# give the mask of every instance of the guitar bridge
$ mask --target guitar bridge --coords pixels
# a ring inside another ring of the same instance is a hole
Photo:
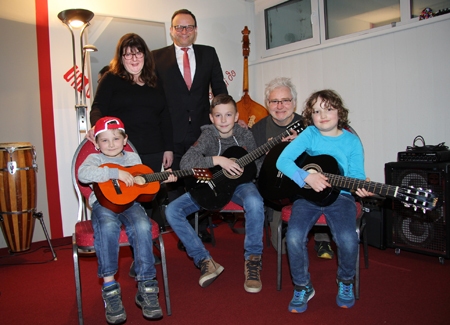
[[[122,195],[122,192],[120,188],[120,185],[117,179],[113,179],[112,182],[113,185],[116,192],[116,194],[120,195],[121,193]]]

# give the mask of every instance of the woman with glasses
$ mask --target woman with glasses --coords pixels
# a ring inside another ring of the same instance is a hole
[[[138,34],[130,33],[123,36],[118,42],[114,57],[109,64],[109,70],[100,80],[93,103],[90,118],[91,125],[95,125],[98,119],[104,116],[112,116],[120,118],[127,127],[127,131],[130,141],[136,148],[144,164],[148,166],[155,172],[161,171],[161,167],[168,168],[172,165],[173,157],[173,132],[171,118],[164,94],[157,86],[157,80],[154,60],[144,40]],[[92,134],[92,130],[88,133]]]

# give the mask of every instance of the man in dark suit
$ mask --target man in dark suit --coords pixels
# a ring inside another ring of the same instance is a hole
[[[173,41],[172,45],[152,51],[154,58],[159,85],[163,88],[172,119],[174,134],[174,144],[172,170],[179,170],[181,158],[201,134],[201,126],[210,123],[209,117],[210,105],[210,87],[212,92],[211,98],[219,94],[228,94],[221,67],[216,51],[213,47],[194,44],[197,36],[197,22],[193,13],[186,9],[181,9],[174,13],[171,20],[170,34]],[[169,201],[173,200],[184,192],[183,179],[169,186]],[[199,226],[199,236],[206,242],[211,241],[211,235],[207,232],[205,222]],[[187,59],[189,63],[183,61]],[[186,52],[188,58],[185,58]],[[186,63],[188,67],[186,72]]]
[[[209,90],[211,85],[212,97],[223,93],[228,94],[221,67],[215,48],[209,46],[193,44],[197,35],[197,24],[195,16],[188,10],[182,9],[173,13],[170,30],[170,34],[174,43],[169,46],[153,51],[156,68],[157,77],[165,93],[172,119],[174,134],[174,160],[172,166],[172,170],[178,170],[181,158],[187,150],[198,138],[201,132],[199,127],[210,123],[209,118],[210,98]],[[192,84],[189,90],[184,79],[183,58],[184,53],[182,48],[189,48],[188,52]]]

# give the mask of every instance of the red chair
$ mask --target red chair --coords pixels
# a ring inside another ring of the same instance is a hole
[[[287,226],[291,215],[292,209],[292,205],[289,205],[282,208],[280,221],[279,221],[277,229],[278,236],[277,239],[277,291],[281,290],[281,286],[282,274],[281,270],[282,264],[282,236],[286,233],[283,230],[283,225]],[[362,232],[363,235],[363,247],[364,253],[365,267],[368,268],[368,248],[367,237],[365,234],[365,230],[366,222],[364,217],[363,219],[363,215],[365,211],[360,202],[356,202],[356,231],[359,239]],[[360,268],[359,266],[360,262],[359,253],[357,256],[355,280],[355,298],[359,300],[359,291],[360,287],[359,283],[360,277]],[[315,225],[316,226],[327,226],[325,215],[320,216]]]
[[[91,187],[78,181],[78,169],[80,165],[90,153],[96,153],[94,145],[85,138],[77,148],[72,161],[72,180],[78,200],[78,220],[75,226],[75,231],[72,236],[72,243],[74,266],[76,290],[76,294],[78,309],[78,315],[79,325],[83,324],[82,297],[82,293],[78,253],[79,249],[85,251],[94,251],[94,233],[91,220],[86,220],[86,203],[92,191]],[[152,225],[152,231],[151,235],[154,242],[159,244],[157,246],[161,254],[161,260],[165,297],[167,314],[171,316],[171,309],[168,282],[167,269],[164,242],[157,223],[151,219]],[[119,242],[119,246],[130,246],[124,227],[123,226],[120,233]],[[137,151],[129,141],[125,148],[126,151]]]
[[[205,211],[203,214],[199,215],[198,211],[195,215],[195,230],[198,235],[198,223],[200,218],[204,217],[208,217],[208,221],[211,235],[212,239],[212,246],[215,246],[216,241],[215,240],[213,223],[212,222],[212,213],[209,211]],[[231,214],[240,213],[245,213],[245,212],[243,207],[231,201],[230,200],[218,213],[233,213]],[[266,232],[266,236],[267,246],[270,246],[269,227],[268,219],[265,213],[264,226]],[[234,227],[238,219],[237,216],[234,222],[230,226],[234,233],[242,234],[246,233],[244,228],[236,228]]]

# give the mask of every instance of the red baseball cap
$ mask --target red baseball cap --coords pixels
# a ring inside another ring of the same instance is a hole
[[[113,129],[117,129],[121,130],[125,132],[124,124],[123,123],[119,118],[115,117],[105,116],[98,120],[95,125],[94,129],[95,135],[94,134],[95,137],[99,134],[107,130]]]

